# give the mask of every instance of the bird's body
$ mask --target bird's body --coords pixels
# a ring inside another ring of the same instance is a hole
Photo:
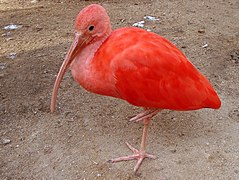
[[[154,33],[151,33],[141,29],[128,27],[115,30],[101,43],[97,42],[94,46],[86,47],[82,51],[75,59],[71,65],[71,69],[74,79],[82,86],[89,91],[99,94],[123,99],[136,106],[151,108],[155,108],[177,110],[193,110],[203,108],[219,108],[219,99],[209,82],[190,62],[180,50],[174,45],[164,38]],[[84,54],[87,54],[88,61],[85,60]]]
[[[116,162],[124,160],[139,159],[134,169],[135,172],[145,157],[154,158],[156,157],[145,152],[146,140],[150,119],[162,109],[181,110],[194,110],[202,108],[211,108],[218,109],[221,104],[220,100],[215,91],[205,76],[200,73],[177,47],[164,38],[154,33],[140,29],[131,27],[123,28],[112,31],[109,18],[103,7],[93,4],[83,9],[78,15],[76,19],[74,40],[58,74],[54,87],[51,105],[51,111],[55,111],[56,101],[56,97],[60,82],[67,68],[70,67],[74,79],[83,87],[89,91],[99,94],[119,98],[125,100],[135,106],[143,107],[145,111],[130,120],[135,121],[144,121],[144,127],[140,150],[137,150],[127,143],[129,147],[134,153],[133,155],[114,159],[110,162]]]

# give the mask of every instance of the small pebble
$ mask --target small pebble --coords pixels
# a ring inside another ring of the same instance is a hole
[[[11,38],[6,38],[6,41],[13,40],[13,38],[9,37]]]
[[[144,27],[144,25],[145,21],[140,21],[135,23],[131,26],[137,27],[141,27],[140,28]]]
[[[4,145],[11,143],[11,140],[9,139],[3,139],[2,142]]]
[[[97,165],[98,165],[98,163],[94,161],[92,162]]]
[[[205,30],[201,29],[197,31],[199,32],[197,33],[205,33]]]
[[[5,30],[14,30],[18,29],[22,27],[22,25],[9,24],[9,25],[4,26],[3,30],[4,29]]]
[[[6,63],[0,63],[0,69],[4,69],[6,67]]]
[[[9,58],[7,59],[15,59],[17,55],[16,53],[11,53],[5,57]]]
[[[152,16],[144,16],[144,19],[151,20],[152,21],[156,21],[160,19]]]
[[[122,24],[125,20],[126,19],[121,19],[120,21]]]
[[[40,27],[36,27],[36,30],[37,32],[42,30],[44,28]]]

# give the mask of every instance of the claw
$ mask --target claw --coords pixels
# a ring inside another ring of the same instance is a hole
[[[145,148],[146,150],[146,140],[148,132],[148,128],[152,117],[157,114],[160,110],[161,109],[149,108],[145,108],[143,112],[134,117],[129,120],[131,121],[135,121],[137,122],[143,120],[144,126],[142,138],[140,148],[140,150],[138,150],[126,142],[126,144],[131,151],[133,151],[133,155],[127,156],[125,156],[109,160],[108,162],[115,163],[115,162],[126,161],[136,159],[137,161],[137,162],[134,168],[134,172],[136,172],[140,166],[143,160],[146,158],[156,159],[156,156],[146,153]]]
[[[134,168],[134,172],[136,172],[140,166],[143,160],[146,158],[156,159],[157,157],[153,155],[149,154],[144,151],[140,150],[138,150],[132,146],[127,142],[126,143],[126,144],[130,150],[132,150],[134,154],[133,155],[125,156],[117,158],[112,159],[107,162],[114,163],[122,161],[126,161],[136,159],[138,160]]]

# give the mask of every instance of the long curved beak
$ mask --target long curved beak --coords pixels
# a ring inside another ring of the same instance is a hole
[[[61,81],[66,71],[66,70],[70,65],[76,56],[81,50],[82,49],[81,47],[85,44],[86,40],[82,39],[81,34],[79,33],[75,33],[75,36],[72,45],[71,45],[69,50],[58,73],[54,86],[52,95],[51,104],[51,110],[52,114],[54,112],[56,107],[56,103],[57,95],[60,84]]]

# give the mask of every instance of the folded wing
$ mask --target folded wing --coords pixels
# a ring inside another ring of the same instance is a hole
[[[112,70],[112,75],[115,79],[115,87],[117,92],[121,98],[136,106],[149,107],[178,110],[190,110],[204,108],[220,108],[220,101],[216,93],[206,77],[199,72],[176,46],[157,34],[152,33],[136,28],[123,28],[113,32],[109,41],[103,46],[106,47],[108,42],[111,46],[102,51],[110,51],[109,55],[104,61],[109,63]]]

